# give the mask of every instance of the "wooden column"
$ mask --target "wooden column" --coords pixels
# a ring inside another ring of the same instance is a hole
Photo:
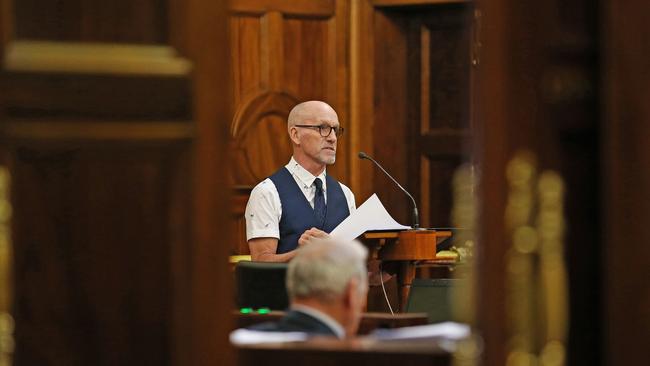
[[[14,363],[18,365],[132,365],[149,364],[164,365],[233,364],[228,342],[231,285],[227,265],[228,244],[225,208],[229,203],[224,177],[228,123],[231,119],[226,2],[198,1],[85,1],[82,6],[76,1],[7,1],[0,8],[2,110],[0,114],[0,143],[10,172],[13,240],[13,316],[16,324]]]

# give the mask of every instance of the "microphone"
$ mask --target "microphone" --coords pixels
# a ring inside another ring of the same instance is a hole
[[[413,206],[413,220],[414,222],[412,226],[413,229],[419,229],[419,216],[417,207],[416,202],[411,194],[398,183],[379,163],[371,157],[364,152],[359,152],[357,156],[361,159],[366,159],[371,161],[387,176],[411,199]]]

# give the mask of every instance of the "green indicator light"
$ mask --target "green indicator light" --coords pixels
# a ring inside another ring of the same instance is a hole
[[[252,308],[241,308],[240,311],[240,313],[244,314],[248,314],[252,312]]]
[[[268,314],[270,311],[270,309],[268,308],[261,308],[257,310],[258,314]]]

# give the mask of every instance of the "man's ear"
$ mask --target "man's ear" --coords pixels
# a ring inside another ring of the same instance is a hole
[[[298,128],[294,127],[291,127],[289,130],[289,134],[290,138],[295,145],[299,145],[300,143],[300,141],[298,135]]]
[[[347,308],[352,308],[356,306],[356,302],[358,302],[358,290],[359,282],[356,278],[352,278],[347,284],[344,299],[344,303]]]

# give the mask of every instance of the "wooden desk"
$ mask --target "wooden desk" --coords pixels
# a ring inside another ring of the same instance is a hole
[[[369,249],[369,260],[394,261],[399,262],[399,269],[397,273],[397,277],[400,293],[399,297],[400,301],[399,307],[400,311],[404,311],[416,269],[414,262],[424,260],[431,260],[436,258],[436,245],[446,239],[452,236],[452,232],[445,230],[406,230],[408,231],[390,232],[370,232],[363,234],[362,241]]]
[[[431,342],[378,342],[362,338],[343,340],[316,338],[305,342],[283,343],[240,346],[236,346],[239,366],[258,366],[262,365],[275,366],[299,365],[320,366],[357,366],[361,365],[384,366],[404,365],[413,366],[446,366],[451,365],[451,354]]]
[[[424,325],[428,323],[428,318],[426,313],[420,313],[398,314],[393,315],[386,313],[368,312],[370,313],[363,313],[358,332],[359,335],[365,335],[378,328],[389,328],[389,329],[409,326]],[[259,314],[255,313],[243,314],[238,311],[232,312],[236,320],[236,328],[243,328],[266,321],[277,321],[286,313],[282,311],[272,311],[266,314]]]

